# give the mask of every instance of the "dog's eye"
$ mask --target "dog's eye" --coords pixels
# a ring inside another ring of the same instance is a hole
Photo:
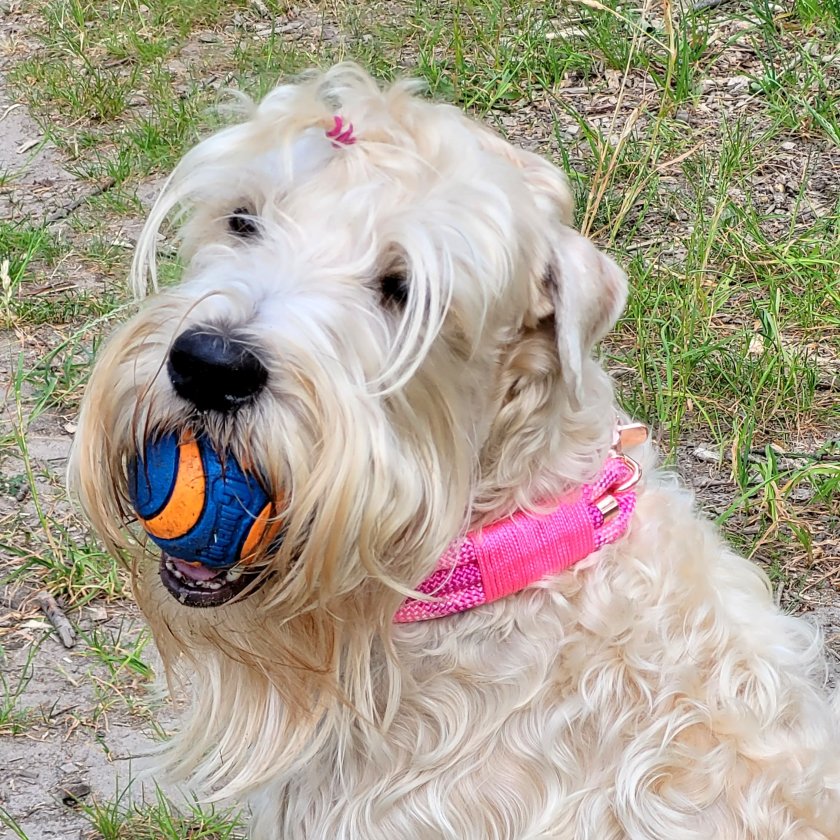
[[[258,226],[249,208],[241,207],[234,210],[228,217],[228,227],[231,233],[240,238],[249,238],[257,236],[259,232]]]
[[[379,278],[379,284],[382,300],[385,305],[392,304],[401,307],[405,306],[408,296],[408,283],[405,274],[397,272],[389,272]]]

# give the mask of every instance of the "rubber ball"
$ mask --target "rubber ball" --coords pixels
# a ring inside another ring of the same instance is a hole
[[[132,504],[141,524],[152,540],[170,556],[214,568],[223,568],[252,561],[264,540],[274,537],[279,529],[274,504],[259,478],[252,472],[245,470],[229,451],[220,456],[205,437],[183,433],[158,436],[146,442],[143,455],[129,464],[129,491]]]

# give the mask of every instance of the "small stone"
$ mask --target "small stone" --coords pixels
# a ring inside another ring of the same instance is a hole
[[[662,31],[663,27],[661,21],[649,19],[642,15],[639,19],[639,26],[645,33],[653,33]]]
[[[17,149],[17,154],[24,154],[42,142],[42,138],[39,136],[26,141],[20,145]]]
[[[698,446],[693,450],[693,455],[696,459],[706,463],[720,464],[722,461],[722,456],[721,452],[702,446]]]
[[[617,90],[621,87],[622,75],[619,71],[611,68],[606,68],[604,74],[607,84],[608,90]]]
[[[814,496],[814,492],[812,488],[804,484],[799,484],[789,493],[789,498],[797,502],[805,502],[810,500]]]
[[[741,75],[737,75],[727,79],[727,86],[731,91],[736,92],[744,91],[748,89],[752,80],[747,76]]]
[[[689,112],[685,110],[678,110],[675,115],[675,119],[680,122],[688,124],[691,122],[691,116]]]
[[[51,626],[47,622],[41,619],[30,619],[23,622],[19,625],[22,629],[45,630]]]
[[[72,808],[80,805],[82,800],[88,796],[91,792],[90,786],[82,780],[75,780],[59,786],[62,804]]]
[[[790,141],[786,141],[781,143],[781,149],[785,151],[794,151],[797,147],[796,143]]]
[[[99,606],[92,606],[87,608],[87,612],[90,619],[94,622],[103,622],[108,620],[108,614],[106,608]]]

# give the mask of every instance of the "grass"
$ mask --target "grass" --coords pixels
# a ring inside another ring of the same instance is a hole
[[[33,721],[37,717],[36,710],[21,705],[21,696],[32,679],[34,674],[34,662],[38,649],[38,645],[32,645],[27,652],[27,657],[16,678],[11,677],[4,669],[0,669],[0,735],[16,736],[28,731]],[[0,663],[4,664],[5,652],[0,645]]]
[[[39,258],[48,260],[55,256],[55,247],[47,230],[43,227],[33,227],[6,222],[0,222],[0,323],[7,327],[30,314],[24,295],[24,279],[32,261]]]
[[[100,295],[58,277],[59,269],[56,263],[62,252],[61,245],[47,224],[30,224],[13,221],[0,221],[0,328],[11,328],[19,325],[66,324],[110,312],[116,305],[116,299],[112,294]]]
[[[15,411],[6,418],[10,421],[8,436],[0,440],[0,449],[12,448],[21,470],[6,480],[8,490],[14,490],[16,496],[29,499],[34,513],[30,519],[15,522],[15,529],[7,534],[0,530],[0,549],[13,562],[9,571],[0,570],[0,585],[10,585],[24,580],[28,580],[62,598],[68,606],[79,607],[101,598],[110,599],[121,597],[126,589],[126,576],[113,559],[85,535],[79,536],[77,528],[65,526],[48,506],[52,500],[44,498],[44,489],[54,482],[54,477],[42,471],[30,455],[28,432],[32,424],[37,421],[50,402],[49,393],[34,401],[24,398],[24,387],[28,374],[20,357],[8,392]]]
[[[177,808],[170,802],[159,788],[155,788],[155,801],[151,804],[137,805],[129,802],[129,786],[117,791],[114,799],[82,806],[84,815],[102,840],[193,840],[232,840],[244,837],[241,831],[243,827],[237,815],[228,810],[218,811],[214,808],[204,807],[195,802],[189,804],[184,808]]]
[[[85,638],[88,653],[95,656],[98,662],[107,664],[106,676],[110,686],[127,676],[132,680],[136,679],[149,680],[153,677],[153,670],[142,658],[143,652],[150,640],[147,630],[132,638],[127,634],[125,626],[120,626],[116,632],[104,631],[95,628]]]
[[[244,836],[241,819],[234,811],[202,806],[195,801],[179,807],[175,805],[155,786],[153,801],[133,802],[130,791],[135,786],[131,784],[117,790],[113,799],[101,801],[95,797],[91,802],[80,802],[78,807],[97,840],[208,840],[241,840]],[[7,809],[0,808],[0,826],[9,829],[17,840],[29,840],[29,833]]]
[[[602,349],[627,410],[651,423],[669,458],[700,444],[720,454],[721,497],[701,496],[738,548],[764,562],[775,585],[802,603],[839,579],[833,544],[840,513],[840,406],[836,398],[840,360],[840,106],[840,6],[836,0],[794,0],[783,8],[766,0],[749,0],[699,12],[673,2],[598,0],[414,0],[287,4],[278,0],[36,0],[27,4],[26,47],[6,76],[79,180],[75,189],[96,191],[60,226],[34,216],[0,220],[0,325],[13,340],[6,413],[0,432],[0,495],[24,499],[19,516],[0,518],[0,584],[47,587],[75,617],[82,606],[120,610],[127,593],[124,574],[87,536],[61,500],[61,478],[29,454],[32,430],[72,422],[94,351],[112,324],[130,311],[123,282],[131,249],[123,228],[143,218],[145,195],[192,143],[219,123],[213,109],[227,86],[259,96],[282,78],[309,66],[355,57],[382,80],[405,74],[423,77],[433,95],[455,102],[521,144],[541,150],[568,171],[577,197],[577,224],[627,268],[632,291],[624,317]],[[111,626],[83,631],[78,648],[91,667],[92,698],[78,719],[94,729],[125,713],[149,719],[143,693],[150,676],[145,638]],[[154,803],[133,804],[123,790],[112,799],[83,806],[91,831],[104,838],[238,837],[237,818],[196,808],[179,813],[158,790]],[[19,702],[25,682],[0,683],[0,734],[24,734],[34,719]],[[0,812],[0,823],[24,839],[28,828],[19,814]],[[173,257],[164,267],[165,280],[176,279],[180,268]],[[14,186],[21,173],[3,171],[0,184]]]
[[[79,608],[99,599],[111,600],[125,597],[128,591],[125,573],[110,556],[106,554],[96,545],[86,540],[80,542],[62,529],[51,528],[43,542],[38,539],[39,533],[27,534],[23,528],[19,528],[18,536],[28,538],[30,545],[20,546],[5,540],[0,540],[0,548],[8,557],[16,560],[14,570],[0,576],[0,583],[8,585],[23,580],[37,584],[58,596],[71,608]]]

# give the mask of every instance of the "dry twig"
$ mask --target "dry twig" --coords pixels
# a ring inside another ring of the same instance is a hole
[[[72,648],[76,642],[76,636],[75,631],[70,622],[53,597],[47,591],[42,591],[37,594],[33,600],[44,613],[55,628],[61,641],[65,648]]]

